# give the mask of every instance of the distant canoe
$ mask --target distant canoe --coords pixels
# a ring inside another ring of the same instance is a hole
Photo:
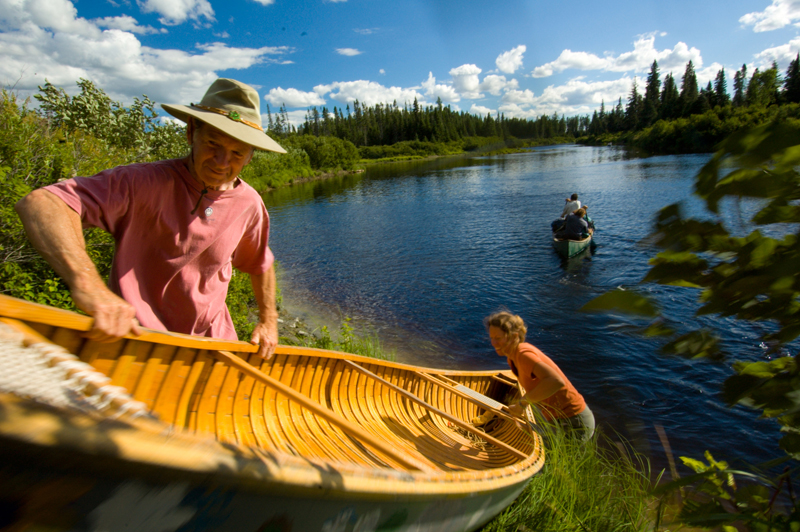
[[[553,238],[553,246],[560,255],[565,258],[571,258],[588,248],[592,242],[592,235],[589,235],[588,237],[582,240],[573,240]]]
[[[281,346],[268,363],[255,356],[256,347],[246,343],[151,331],[111,343],[88,342],[81,334],[91,328],[92,318],[0,295],[0,505],[6,515],[2,524],[17,529],[88,531],[101,530],[220,531],[468,531],[478,529],[513,501],[545,461],[541,438],[528,425],[510,417],[500,403],[520,396],[516,379],[507,371],[451,371],[429,369],[317,349]],[[488,409],[497,415],[482,431],[471,426],[469,420]]]

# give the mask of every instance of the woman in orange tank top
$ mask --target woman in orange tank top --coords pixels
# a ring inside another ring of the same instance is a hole
[[[521,415],[527,405],[534,404],[540,409],[545,419],[556,422],[566,428],[580,431],[581,440],[588,440],[594,432],[595,422],[593,414],[580,394],[561,370],[547,355],[531,344],[525,343],[526,327],[521,317],[507,312],[498,312],[486,318],[483,322],[489,333],[491,342],[498,355],[505,357],[511,369],[518,378],[526,393],[518,402],[507,407],[512,414]]]

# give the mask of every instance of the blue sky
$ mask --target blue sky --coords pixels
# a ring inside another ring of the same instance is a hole
[[[731,92],[733,72],[746,63],[751,72],[777,61],[783,73],[800,49],[800,0],[587,1],[459,0],[390,0],[0,0],[0,83],[27,97],[46,80],[73,93],[79,78],[91,79],[115,99],[128,103],[144,94],[160,103],[196,103],[216,77],[231,77],[255,86],[262,97],[262,111],[285,104],[294,123],[301,121],[309,105],[343,108],[356,99],[365,104],[419,102],[432,105],[439,98],[454,109],[480,114],[501,112],[510,117],[534,118],[544,114],[583,115],[627,97],[635,78],[641,88],[654,59],[658,61],[662,77],[671,70],[679,83],[688,59],[693,61],[702,87],[724,66]]]

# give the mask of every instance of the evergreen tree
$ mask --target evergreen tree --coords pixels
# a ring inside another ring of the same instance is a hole
[[[699,95],[698,84],[693,64],[691,60],[687,63],[682,82],[680,95],[681,105],[681,112],[683,116],[688,116],[692,112],[692,107]]]
[[[791,61],[786,73],[786,77],[784,81],[784,101],[787,103],[800,103],[800,54],[798,54],[795,59]]]
[[[665,78],[661,95],[659,113],[660,119],[669,120],[676,118],[680,115],[679,100],[679,94],[675,80],[671,72],[665,77]]]
[[[642,117],[644,104],[643,101],[643,97],[639,94],[636,77],[634,77],[631,91],[625,113],[625,124],[628,130],[636,130],[641,128]]]
[[[744,63],[741,69],[737,71],[734,77],[734,94],[732,102],[735,107],[740,107],[746,105],[746,94],[748,86],[747,77],[747,67]]]
[[[644,98],[644,104],[642,116],[642,126],[647,127],[651,125],[658,119],[658,115],[660,103],[660,95],[661,85],[659,77],[659,71],[657,61],[654,60],[648,75]]]
[[[730,98],[727,92],[727,83],[724,68],[722,68],[717,73],[714,84],[715,105],[726,106],[730,104]]]

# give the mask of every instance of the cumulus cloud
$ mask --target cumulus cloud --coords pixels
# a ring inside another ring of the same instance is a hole
[[[473,104],[469,110],[469,113],[477,116],[481,116],[485,117],[488,114],[495,114],[495,110],[488,108],[484,106]]]
[[[607,110],[615,106],[621,97],[624,105],[632,84],[633,79],[625,76],[616,80],[589,82],[579,79],[574,79],[561,86],[549,85],[539,96],[535,96],[531,91],[508,91],[501,100],[500,111],[510,118],[536,118],[542,115],[550,115],[554,113],[570,115],[581,114],[589,114],[604,101]]]
[[[786,67],[800,52],[800,37],[790,40],[787,44],[766,49],[755,56],[758,61],[759,68],[769,67],[774,60],[781,66]]]
[[[770,31],[782,28],[789,24],[794,23],[797,25],[796,21],[800,20],[800,0],[773,0],[771,5],[761,12],[753,12],[743,15],[738,21],[744,26],[753,26],[754,32],[761,32]]]
[[[4,31],[0,35],[0,80],[4,83],[18,79],[16,86],[22,96],[30,95],[46,80],[67,90],[76,90],[75,83],[79,78],[89,79],[105,90],[112,98],[126,102],[144,94],[159,102],[183,104],[200,99],[207,88],[218,76],[216,71],[233,68],[246,69],[256,64],[280,62],[292,50],[286,47],[232,48],[222,43],[201,44],[192,52],[170,49],[155,49],[143,45],[131,30],[101,29],[100,24],[107,21],[91,21],[78,17],[74,7],[68,0],[39,0],[27,2],[0,0],[0,10],[3,14]],[[130,24],[129,20],[121,19],[119,25]]]
[[[522,66],[523,55],[526,50],[526,45],[520,45],[509,51],[504,52],[497,57],[496,61],[496,65],[500,71],[508,74],[512,74]]]
[[[641,72],[648,71],[654,60],[658,62],[660,70],[664,72],[671,71],[681,68],[691,59],[696,67],[702,66],[702,56],[697,48],[689,48],[684,42],[678,42],[672,50],[667,49],[659,51],[655,47],[655,34],[649,34],[638,38],[634,43],[634,50],[615,56],[611,54],[602,57],[586,52],[574,52],[568,49],[563,51],[556,60],[537,67],[532,72],[532,76],[536,78],[548,77],[568,69],[587,70],[598,70],[614,72]]]
[[[429,78],[420,85],[426,90],[425,95],[434,102],[438,97],[444,102],[456,102],[460,101],[460,97],[452,86],[441,84],[436,84],[436,80],[431,71],[429,73]]]
[[[215,22],[214,12],[208,0],[136,0],[140,8],[145,13],[154,12],[162,16],[158,19],[162,24],[169,25],[178,25],[190,19],[199,22],[201,18],[209,22]]]
[[[305,107],[321,105],[325,105],[325,101],[317,92],[303,92],[293,88],[285,89],[278,87],[270,90],[268,94],[264,95],[264,99],[271,104],[278,106],[284,104],[289,108]]]
[[[165,28],[157,29],[150,26],[140,26],[135,18],[125,15],[121,16],[100,18],[92,20],[98,27],[103,28],[116,29],[133,33],[142,34],[168,33]]]
[[[501,92],[505,90],[509,90],[518,88],[518,83],[516,79],[507,80],[505,76],[493,75],[487,75],[478,87],[479,91],[486,91],[495,96],[500,95]]]
[[[253,0],[256,2],[262,5],[266,6],[274,4],[274,0]]]
[[[362,52],[356,49],[352,48],[339,48],[335,50],[338,54],[346,56],[353,56],[360,55]]]
[[[452,78],[454,88],[463,98],[474,99],[484,97],[480,92],[480,81],[478,76],[483,71],[474,64],[465,64],[450,70],[449,73]]]
[[[423,101],[423,95],[414,89],[406,89],[398,87],[386,87],[378,83],[364,80],[356,80],[358,81],[340,82],[315,86],[313,91],[320,96],[329,94],[331,98],[341,103],[350,103],[357,99],[363,105],[370,107],[382,103],[390,103],[395,101],[400,105],[413,102],[415,98],[419,101]]]

